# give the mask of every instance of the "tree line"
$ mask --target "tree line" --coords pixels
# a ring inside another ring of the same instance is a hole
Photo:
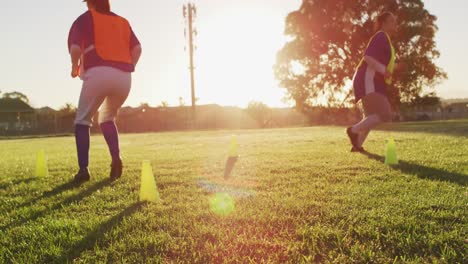
[[[352,99],[350,85],[355,70],[364,53],[367,43],[374,33],[374,20],[381,12],[390,11],[398,17],[398,28],[397,33],[392,40],[400,60],[406,63],[408,69],[397,73],[397,77],[389,92],[394,109],[399,109],[400,103],[411,103],[428,93],[433,92],[433,87],[439,82],[447,78],[447,74],[435,63],[440,54],[436,47],[435,36],[438,29],[436,23],[438,18],[425,9],[423,0],[316,0],[310,1],[304,0],[299,9],[289,14],[286,19],[285,33],[290,39],[277,54],[277,61],[274,67],[275,74],[280,84],[286,91],[288,99],[294,102],[297,108],[304,113],[311,107],[319,104],[327,106],[350,106]]]

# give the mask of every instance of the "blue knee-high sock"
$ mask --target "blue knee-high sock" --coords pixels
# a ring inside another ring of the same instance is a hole
[[[107,143],[112,159],[113,162],[121,160],[120,156],[119,141],[119,137],[117,128],[114,122],[110,121],[100,124],[101,130]]]
[[[85,169],[88,167],[89,163],[89,159],[90,137],[90,127],[85,125],[76,125],[75,128],[75,137],[77,149],[78,159],[78,161],[80,169]]]

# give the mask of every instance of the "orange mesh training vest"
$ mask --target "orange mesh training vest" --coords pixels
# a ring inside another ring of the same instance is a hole
[[[104,60],[108,61],[132,64],[132,58],[130,50],[131,30],[129,22],[125,19],[121,17],[103,14],[95,11],[91,11],[94,27],[94,46],[99,57]]]

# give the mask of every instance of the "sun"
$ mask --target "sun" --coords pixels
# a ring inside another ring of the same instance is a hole
[[[246,106],[251,99],[261,101],[271,105],[282,105],[283,91],[277,87],[277,82],[274,77],[273,68],[276,58],[276,54],[285,42],[285,38],[283,34],[284,25],[283,18],[277,17],[270,11],[264,8],[255,7],[246,9],[239,4],[232,8],[228,8],[204,18],[200,17],[200,33],[197,40],[197,51],[196,55],[198,91],[203,102],[214,102],[224,105]]]

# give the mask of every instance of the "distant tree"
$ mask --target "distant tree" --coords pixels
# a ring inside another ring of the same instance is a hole
[[[166,108],[169,107],[169,103],[166,101],[162,101],[160,104],[161,109],[162,108]]]
[[[408,67],[407,71],[398,73],[391,91],[391,100],[395,106],[399,100],[409,101],[422,93],[425,87],[432,86],[447,76],[435,63],[440,54],[436,48],[435,35],[438,29],[436,25],[437,18],[426,10],[422,0],[352,0],[304,0],[300,9],[287,15],[285,33],[290,39],[278,53],[276,66],[274,66],[275,74],[281,86],[287,90],[288,99],[295,101],[297,109],[303,110],[324,100],[327,105],[345,105],[352,100],[352,91],[345,90],[345,84],[352,79],[355,69],[362,57],[369,40],[374,33],[373,24],[377,15],[383,11],[390,11],[396,14],[399,22],[397,34],[392,40],[400,60],[405,61]]]
[[[140,103],[140,106],[139,107],[144,114],[150,107],[151,106],[147,103]]]
[[[66,103],[65,105],[61,107],[58,111],[61,113],[66,114],[70,114],[75,113],[77,109],[74,105],[70,103]]]
[[[25,94],[18,92],[14,91],[16,92],[3,93],[2,99],[3,98],[8,99],[18,99],[28,104],[29,104],[30,100],[29,99]]]
[[[186,105],[185,101],[183,97],[179,97],[179,105],[180,107],[184,107]]]
[[[272,117],[272,112],[270,108],[265,104],[261,102],[253,101],[251,102],[250,102],[246,110],[249,115],[254,119],[261,128],[266,128],[270,122]]]
[[[422,107],[437,107],[441,105],[441,98],[435,95],[435,93],[430,93],[423,96],[419,96],[419,95],[412,99],[411,103],[413,106]]]

